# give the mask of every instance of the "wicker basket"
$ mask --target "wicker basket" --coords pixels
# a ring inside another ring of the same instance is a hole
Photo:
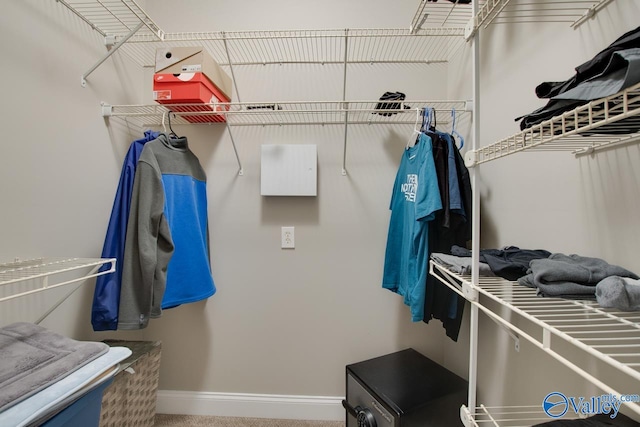
[[[104,391],[100,419],[100,427],[153,426],[156,409],[156,402],[161,354],[161,342],[125,341],[115,341],[104,341],[111,346],[123,346],[132,349],[132,354],[129,358],[122,362],[118,372],[112,384]]]

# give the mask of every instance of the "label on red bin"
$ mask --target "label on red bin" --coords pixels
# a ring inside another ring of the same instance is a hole
[[[160,90],[158,91],[153,91],[153,99],[157,101],[160,100],[171,100],[171,90]]]

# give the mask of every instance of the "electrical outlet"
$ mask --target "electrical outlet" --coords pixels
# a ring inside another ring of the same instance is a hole
[[[281,248],[285,249],[286,248],[295,248],[295,242],[294,227],[282,227],[281,230]]]

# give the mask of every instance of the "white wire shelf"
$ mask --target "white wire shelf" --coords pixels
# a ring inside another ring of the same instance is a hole
[[[166,33],[161,41],[151,35],[134,35],[123,47],[123,51],[143,67],[154,67],[156,49],[163,47],[190,46],[203,46],[221,66],[304,64],[375,64],[384,63],[407,64],[427,64],[447,62],[451,57],[464,43],[464,27],[425,28],[412,35],[408,29],[355,29],[267,31],[176,33]]]
[[[607,393],[621,395],[616,390],[581,367],[574,364],[572,354],[577,349],[597,359],[620,372],[627,378],[637,381],[640,387],[640,313],[619,311],[600,307],[595,300],[576,300],[556,298],[543,298],[536,295],[536,290],[498,277],[480,277],[477,285],[473,284],[470,276],[457,274],[430,260],[430,273],[440,281],[475,305],[492,320],[510,330],[518,348],[520,337],[525,339],[592,383]],[[534,333],[526,332],[514,322],[513,313],[536,329]],[[640,405],[628,403],[629,409],[640,415]]]
[[[140,65],[150,67],[154,65],[156,49],[162,47],[185,46],[203,46],[217,62],[224,66],[311,63],[321,64],[396,63],[439,63],[448,61],[479,27],[492,23],[555,22],[569,22],[576,25],[591,17],[612,0],[601,0],[595,4],[593,0],[488,0],[481,2],[478,14],[474,17],[471,5],[448,2],[421,1],[408,29],[360,29],[215,32],[187,32],[165,33],[134,0],[56,0],[114,44],[129,56]],[[102,63],[111,53],[82,76],[82,81]]]
[[[468,166],[484,163],[523,151],[534,150],[569,151],[577,155],[590,153],[611,146],[640,141],[640,136],[636,129],[640,129],[640,83],[629,88],[612,96],[593,101],[508,137],[474,151],[467,152],[465,160]]]
[[[143,23],[143,27],[137,33],[144,34],[157,38],[162,38],[163,32],[158,26],[134,0],[56,0],[89,25],[96,31],[105,37],[109,36],[124,35],[135,29],[138,24]]]
[[[552,419],[543,412],[541,405],[533,406],[516,406],[504,407],[480,405],[473,411],[463,406],[461,409],[461,419],[466,427],[494,427],[498,426],[505,427],[529,427],[536,424],[548,422]],[[562,417],[563,421],[570,417]]]
[[[103,116],[132,121],[141,127],[159,125],[169,110],[176,114],[175,122],[172,113],[172,124],[189,124],[188,117],[195,117],[204,123],[210,122],[212,117],[219,116],[226,117],[227,124],[235,126],[330,125],[361,124],[371,125],[380,124],[414,124],[416,120],[416,110],[425,107],[435,108],[439,124],[447,123],[453,108],[464,121],[468,102],[460,100],[441,101],[434,100],[377,101],[331,101],[256,103],[246,102],[240,103],[194,104],[113,105],[103,104]],[[381,102],[395,108],[377,109]],[[209,106],[212,110],[202,111],[204,106]]]
[[[116,259],[74,258],[38,258],[0,264],[0,290],[11,285],[11,291],[0,294],[0,302],[82,281],[102,275],[115,272]],[[103,266],[109,266],[103,271],[97,271]]]
[[[471,16],[469,5],[459,5],[454,13],[443,3],[429,3],[429,27],[412,32],[407,29],[349,29],[315,30],[182,32],[164,33],[134,0],[61,0],[61,4],[105,37],[111,36],[118,47],[141,66],[154,67],[156,49],[162,47],[189,46],[203,46],[219,64],[225,66],[310,63],[318,64],[399,63],[438,63],[448,61],[458,48],[464,44],[464,26]],[[458,11],[464,9],[466,14],[461,15]],[[142,23],[140,30],[135,29]]]
[[[410,25],[410,31],[414,32],[424,27],[465,27],[473,15],[473,10],[470,4],[453,3],[444,1],[437,3],[427,0],[421,0]]]
[[[547,22],[566,23],[575,28],[591,18],[613,0],[485,0],[480,6],[477,15],[467,24],[467,39],[480,28],[486,28],[492,24],[501,24],[516,23],[514,24]]]

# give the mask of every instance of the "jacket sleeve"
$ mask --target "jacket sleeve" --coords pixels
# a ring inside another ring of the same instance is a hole
[[[128,217],[135,173],[135,165],[131,148],[125,159],[118,186],[106,234],[101,257],[106,258],[116,258],[117,263],[121,262],[124,252]],[[99,276],[96,280],[93,299],[91,320],[94,331],[117,330],[118,314],[122,276],[122,267],[118,263],[114,272]],[[99,271],[104,271],[110,266],[104,266]]]
[[[161,310],[161,303],[165,287],[168,260],[166,254],[172,253],[173,247],[167,233],[168,228],[163,214],[164,200],[164,193],[161,175],[158,168],[151,162],[143,160],[144,152],[137,166],[133,189],[122,268],[122,282],[119,309],[118,329],[141,329],[146,327],[150,317],[159,317]]]

